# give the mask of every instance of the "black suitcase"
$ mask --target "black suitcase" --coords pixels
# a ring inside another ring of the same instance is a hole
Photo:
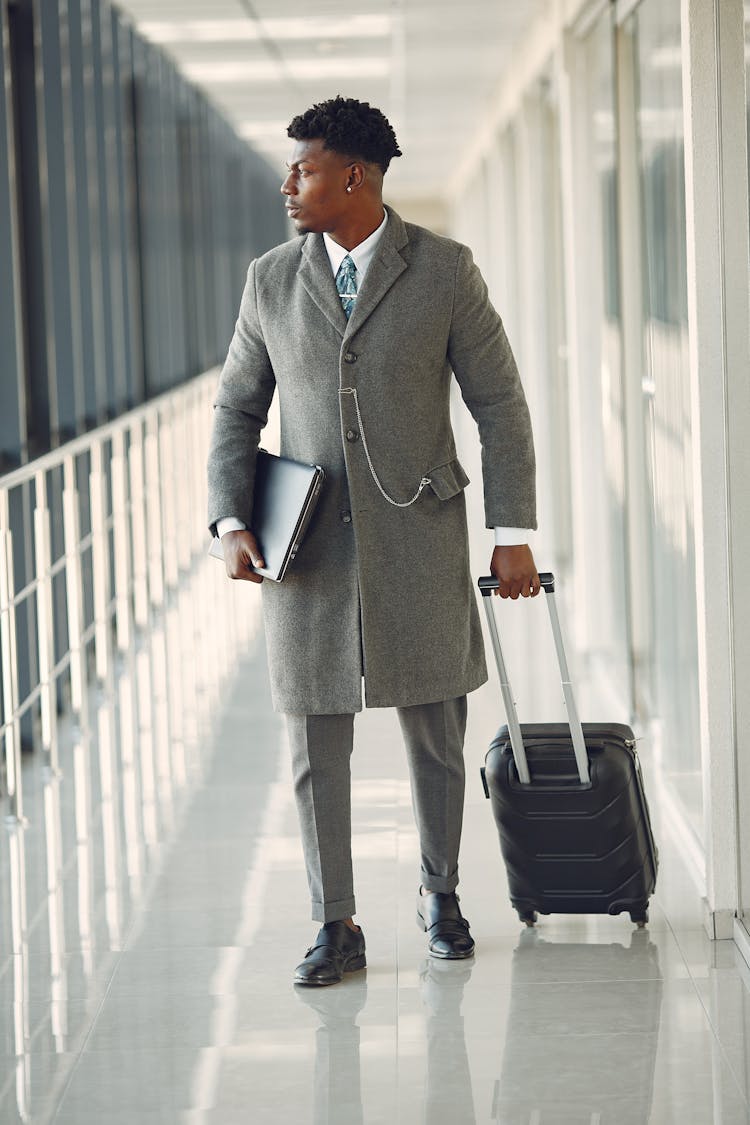
[[[580,723],[571,686],[554,596],[554,577],[549,573],[541,575],[560,667],[569,723],[519,724],[505,666],[490,594],[499,585],[493,577],[479,578],[499,674],[508,723],[502,727],[491,744],[481,773],[486,796],[490,798],[507,870],[511,903],[524,923],[534,925],[538,913],[628,913],[640,927],[647,923],[649,899],[655,889],[658,861],[633,731],[622,723]]]

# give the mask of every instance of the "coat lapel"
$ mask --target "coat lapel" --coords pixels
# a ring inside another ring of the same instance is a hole
[[[346,319],[335,285],[327,252],[321,235],[308,235],[302,249],[302,261],[298,274],[300,281],[314,302],[342,337],[358,330],[375,309],[399,276],[408,266],[408,262],[401,252],[408,243],[408,237],[403,221],[391,208],[387,208],[389,219],[368,269],[350,320]]]
[[[347,326],[347,320],[341,304],[341,300],[336,289],[327,252],[321,235],[308,235],[302,248],[302,261],[298,273],[299,279],[313,301],[343,338]]]
[[[408,262],[400,251],[408,244],[408,238],[403,221],[391,208],[387,208],[389,219],[368,269],[363,283],[358,293],[354,311],[346,326],[346,337],[359,330],[398,278],[408,267]]]

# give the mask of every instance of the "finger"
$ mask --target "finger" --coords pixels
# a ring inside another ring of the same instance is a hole
[[[256,550],[244,556],[241,576],[246,580],[258,583],[263,582],[263,576],[255,571],[265,565],[263,558],[257,550]]]
[[[244,546],[237,550],[233,551],[226,560],[226,572],[231,579],[258,582],[263,580],[262,576],[255,573],[253,567],[261,567],[265,565],[262,557],[257,547],[251,548]]]
[[[246,548],[245,555],[245,559],[246,565],[250,566],[251,565],[256,568],[261,568],[265,566],[265,562],[256,542],[253,540],[251,545]]]
[[[255,583],[259,583],[263,581],[263,576],[258,574],[247,566],[245,564],[236,571],[229,572],[229,577],[234,580],[245,581],[249,581]]]

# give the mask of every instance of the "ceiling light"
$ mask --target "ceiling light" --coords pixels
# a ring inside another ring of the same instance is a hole
[[[139,30],[150,40],[157,43],[196,43],[254,41],[264,37],[275,40],[360,39],[385,38],[391,35],[391,17],[387,15],[375,15],[359,14],[343,19],[303,18],[274,18],[258,21],[248,19],[232,20],[158,21],[146,20],[138,23]]]
[[[217,62],[184,62],[180,67],[186,77],[198,83],[211,85],[266,82],[281,77],[282,73],[281,65],[273,60],[237,60]],[[389,73],[389,61],[385,58],[343,58],[287,59],[284,68],[297,80],[311,80],[331,78],[376,78],[387,77]]]

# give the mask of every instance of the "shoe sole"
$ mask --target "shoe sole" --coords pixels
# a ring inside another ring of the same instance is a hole
[[[294,978],[294,984],[305,987],[326,987],[340,983],[344,976],[340,978],[326,980]],[[355,957],[346,963],[343,969],[343,974],[358,971],[366,967],[366,956],[363,954]]]
[[[460,960],[467,959],[474,956],[475,948],[473,945],[470,949],[464,952],[446,953],[435,951],[430,948],[428,950],[430,956],[437,959],[452,960]]]

